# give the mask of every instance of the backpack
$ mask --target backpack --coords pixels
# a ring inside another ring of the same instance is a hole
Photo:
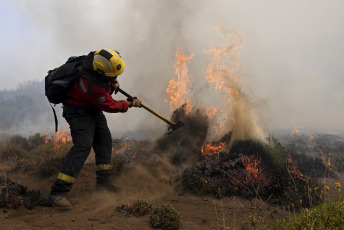
[[[47,97],[49,102],[55,104],[55,105],[61,103],[66,99],[69,87],[80,77],[79,73],[76,68],[77,66],[81,65],[83,60],[85,56],[76,57],[74,56],[68,59],[66,63],[59,67],[48,71],[48,75],[45,78],[45,94]]]
[[[66,63],[59,67],[48,71],[48,75],[45,78],[45,94],[47,97],[49,102],[55,105],[61,103],[67,98],[68,89],[74,84],[75,80],[79,79],[80,75],[79,71],[75,68],[82,65],[84,60],[86,56],[71,56],[66,62]],[[50,104],[54,114],[55,122],[55,133],[58,129],[58,122],[56,114],[54,107]]]

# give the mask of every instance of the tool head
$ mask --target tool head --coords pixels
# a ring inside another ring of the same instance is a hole
[[[170,134],[174,131],[185,125],[183,122],[179,121],[174,124],[175,125],[170,125],[168,128],[168,134]]]

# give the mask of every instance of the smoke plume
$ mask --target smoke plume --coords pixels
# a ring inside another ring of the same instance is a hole
[[[195,54],[188,71],[193,75],[194,100],[208,103],[206,107],[216,106],[219,112],[224,109],[221,105],[224,94],[208,92],[208,88],[214,86],[207,82],[206,76],[207,68],[214,55],[211,51],[213,44],[221,40],[213,27],[220,24],[239,35],[241,51],[240,62],[242,77],[245,82],[240,91],[245,106],[240,105],[236,110],[247,114],[249,120],[236,118],[237,124],[241,122],[251,127],[246,130],[257,130],[253,137],[259,137],[262,133],[255,127],[255,123],[261,123],[267,130],[304,126],[303,130],[322,131],[341,133],[344,129],[341,119],[343,112],[343,85],[341,56],[344,51],[344,33],[341,23],[343,2],[338,0],[327,2],[293,1],[289,2],[253,1],[223,1],[217,0],[209,2],[196,0],[186,1],[179,0],[169,1],[152,0],[132,1],[66,1],[14,0],[1,2],[1,26],[4,32],[1,39],[4,49],[0,59],[1,66],[0,71],[1,89],[13,89],[20,83],[27,80],[42,81],[48,70],[52,69],[64,63],[69,56],[82,55],[100,48],[113,48],[119,51],[126,62],[126,71],[119,79],[122,88],[141,99],[148,105],[165,116],[170,117],[171,113],[165,101],[167,97],[166,92],[170,79],[174,77],[175,50],[179,48],[186,54]],[[144,132],[146,137],[153,139],[165,132],[166,125],[142,109],[134,109],[124,114],[108,114],[107,118],[114,137],[131,136],[140,138]],[[48,120],[38,129],[33,126],[32,131],[44,129],[52,133],[54,120],[49,106],[42,95],[42,117]],[[18,131],[26,129],[29,125],[42,123],[34,120],[24,123],[23,129],[17,128]],[[228,121],[225,127],[233,127],[234,118],[232,122]],[[115,100],[126,99],[120,95],[114,95]],[[246,135],[237,131],[238,139]],[[60,125],[68,127],[60,117]],[[257,104],[250,113],[246,110]],[[202,52],[205,48],[209,51],[208,55]]]

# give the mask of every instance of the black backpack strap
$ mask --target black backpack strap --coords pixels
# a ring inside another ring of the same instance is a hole
[[[53,106],[49,103],[49,104],[51,107],[53,111],[55,122],[55,132],[59,131],[58,130],[58,120],[56,114],[56,112]]]

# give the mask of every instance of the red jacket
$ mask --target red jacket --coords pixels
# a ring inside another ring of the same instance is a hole
[[[128,109],[128,105],[127,101],[123,100],[117,101],[112,98],[111,95],[114,91],[114,86],[108,81],[109,86],[107,91],[100,83],[95,82],[91,82],[91,93],[89,93],[88,80],[84,78],[81,78],[75,82],[73,87],[70,88],[68,95],[69,97],[64,102],[73,107],[90,108],[98,108],[103,111],[112,113],[121,112],[126,112]]]

